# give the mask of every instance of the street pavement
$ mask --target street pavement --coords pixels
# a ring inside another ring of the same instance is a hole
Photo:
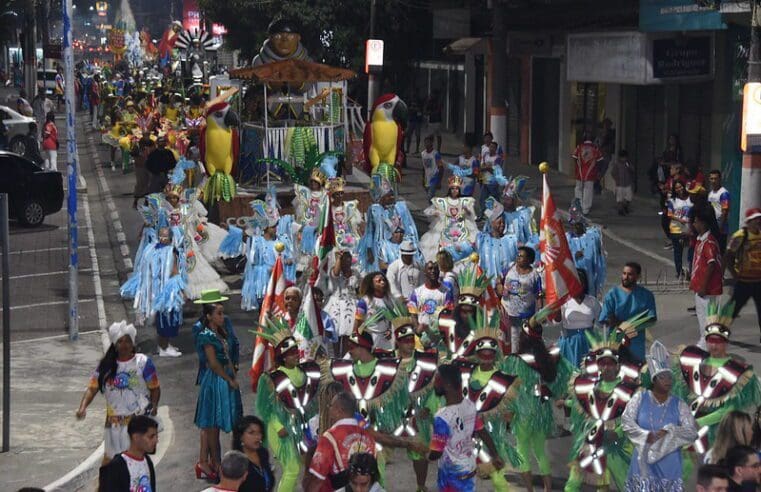
[[[98,144],[100,135],[78,126],[79,158],[87,187],[80,211],[89,206],[92,226],[80,216],[80,243],[96,250],[92,257],[82,255],[82,269],[93,269],[91,258],[97,258],[103,309],[99,313],[95,277],[87,270],[80,275],[81,307],[80,340],[70,343],[66,337],[66,304],[53,304],[14,311],[12,325],[12,426],[11,453],[0,456],[0,470],[9,491],[23,485],[45,486],[86,461],[89,456],[98,457],[97,447],[102,443],[103,399],[97,396],[84,421],[78,422],[73,416],[88,377],[102,353],[100,330],[106,323],[132,317],[131,306],[118,299],[118,286],[129,274],[141,224],[140,216],[131,208],[134,175],[110,170],[107,148]],[[590,219],[603,225],[608,256],[608,286],[617,284],[620,271],[625,261],[636,260],[644,266],[646,283],[656,294],[659,321],[650,334],[672,347],[697,340],[697,320],[687,309],[692,305],[692,295],[682,283],[675,281],[670,251],[664,251],[656,203],[650,199],[635,199],[633,214],[623,219],[615,214],[612,196],[607,191],[597,198]],[[157,357],[154,327],[138,328],[138,349],[154,357],[162,387],[161,412],[166,429],[159,436],[161,451],[157,457],[158,491],[185,491],[202,490],[207,484],[195,479],[192,468],[198,457],[198,431],[193,424],[197,392],[194,384],[197,367],[190,330],[200,311],[191,303],[185,308],[185,323],[176,343],[184,356],[174,359]],[[242,354],[241,386],[245,413],[253,413],[253,395],[245,372],[252,353],[252,331],[257,315],[240,311],[239,276],[229,275],[224,277],[234,291],[226,307],[241,340]],[[32,282],[23,279],[13,280],[13,303],[20,305],[50,303],[66,299],[66,275],[45,275]],[[407,202],[423,234],[427,222],[422,213],[427,204],[421,189],[421,167],[419,158],[410,155],[399,192]],[[734,325],[732,350],[758,367],[761,362],[758,345],[759,330],[750,308]],[[45,221],[50,228],[40,232],[20,231],[13,235],[30,242],[19,249],[31,250],[66,247],[65,211]],[[66,271],[66,249],[50,252],[18,264],[12,260],[12,275]],[[415,490],[413,470],[404,453],[395,452],[387,466],[389,492]],[[548,442],[555,488],[563,489],[570,438],[557,437]],[[558,208],[569,206],[573,193],[573,180],[552,172],[549,177]],[[94,490],[94,466],[86,467],[83,474],[59,490]],[[539,199],[540,181],[536,166],[515,165],[507,168],[507,174],[523,174],[531,177]],[[452,137],[444,139],[444,160],[453,160],[460,146]],[[428,488],[435,490],[435,466],[429,467]],[[366,176],[356,171],[351,180],[367,184]],[[223,449],[230,449],[230,436],[222,434]],[[545,332],[551,341],[558,337],[557,329]],[[479,483],[479,490],[491,490],[489,483]],[[522,490],[511,473],[514,490]],[[48,311],[59,306],[61,311]]]

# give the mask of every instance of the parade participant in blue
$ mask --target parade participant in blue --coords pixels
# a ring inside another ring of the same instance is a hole
[[[577,270],[582,289],[576,296],[569,297],[560,309],[562,330],[558,343],[561,353],[566,360],[575,367],[579,367],[584,356],[588,353],[590,348],[586,332],[592,330],[601,312],[601,304],[599,300],[587,294],[587,278],[584,270]]]
[[[506,184],[506,180],[503,174],[503,164],[502,157],[497,153],[498,146],[497,142],[492,141],[489,145],[489,150],[487,154],[483,155],[480,165],[479,178],[480,188],[479,199],[481,214],[485,212],[485,203],[488,198],[493,198],[499,200],[499,196],[500,192],[499,187]]]
[[[699,437],[694,443],[695,452],[704,453],[713,445],[716,426],[726,414],[734,410],[749,412],[761,404],[761,386],[751,365],[727,352],[734,304],[730,303],[722,306],[713,302],[707,306],[706,326],[704,330],[707,348],[707,352],[695,345],[686,346],[679,354],[678,366],[674,370],[675,381],[674,392],[690,404],[690,410],[697,420],[699,428]]]
[[[670,394],[674,379],[668,352],[665,346],[656,340],[652,345],[647,360],[648,370],[652,383],[652,388],[635,394],[622,414],[622,428],[635,448],[631,461],[626,482],[626,490],[684,490],[682,448],[690,445],[698,436],[697,424],[687,404],[681,399]]]
[[[446,197],[434,197],[429,207],[424,210],[424,214],[432,218],[429,229],[420,239],[420,249],[426,260],[434,259],[437,252],[441,249],[447,250],[452,256],[454,261],[458,261],[468,256],[472,248],[472,244],[478,232],[474,207],[475,203],[472,197],[461,196],[461,190],[463,186],[463,179],[457,176],[450,176],[448,183],[449,189]]]
[[[452,175],[462,178],[463,183],[461,191],[462,195],[468,197],[472,197],[474,192],[476,180],[479,173],[479,160],[473,155],[471,146],[466,144],[463,149],[463,154],[459,155],[457,164],[446,164]]]
[[[525,176],[515,176],[507,179],[502,196],[502,203],[504,210],[506,229],[506,233],[511,233],[516,235],[519,245],[526,245],[533,248],[538,251],[539,236],[534,217],[535,208],[532,206],[527,206],[521,205],[521,202],[527,198],[529,191],[527,188],[527,182],[529,178]]]
[[[328,178],[322,170],[314,169],[309,178],[308,187],[300,184],[294,184],[294,192],[295,196],[293,203],[295,218],[295,222],[301,226],[297,237],[299,265],[299,270],[303,270],[314,254],[316,242],[316,231],[323,207],[327,206],[327,193],[325,189]]]
[[[511,265],[516,259],[518,252],[518,242],[515,234],[505,232],[504,207],[495,199],[490,197],[485,202],[484,215],[486,219],[483,228],[483,232],[478,232],[476,240],[476,249],[479,253],[481,269],[490,277],[493,287],[499,284],[507,273]]]
[[[515,401],[519,387],[522,383],[517,377],[504,371],[502,365],[504,361],[500,348],[499,320],[497,316],[489,317],[483,310],[477,311],[471,322],[473,333],[473,342],[469,347],[465,355],[474,361],[456,360],[452,364],[460,369],[462,376],[463,394],[474,403],[479,417],[483,422],[488,438],[481,434],[476,439],[477,470],[479,475],[492,480],[492,490],[503,492],[510,490],[504,475],[505,459],[513,466],[517,466],[522,462],[508,438],[509,434],[510,416],[516,413]]]
[[[397,196],[394,186],[396,171],[391,165],[381,163],[379,167],[379,172],[371,176],[370,194],[374,202],[367,211],[365,231],[359,244],[360,264],[363,272],[384,270],[395,260],[399,257],[399,246],[403,240],[412,241],[416,246],[419,241],[417,229],[406,202]],[[401,240],[398,231],[402,231]]]
[[[548,347],[544,344],[542,323],[556,310],[557,304],[542,308],[523,325],[514,353],[508,356],[503,363],[503,370],[507,373],[518,377],[520,381],[511,422],[511,429],[516,441],[516,450],[520,459],[518,470],[521,474],[527,489],[531,490],[533,478],[531,473],[532,457],[536,462],[546,492],[552,489],[551,466],[546,450],[546,442],[555,430],[555,421],[552,410],[552,401],[566,394],[568,382],[574,367],[560,355],[560,349],[556,346]]]
[[[258,309],[264,297],[265,293],[277,255],[276,245],[280,244],[283,249],[284,277],[292,283],[295,279],[295,267],[292,252],[287,249],[285,239],[278,236],[278,223],[280,218],[276,202],[270,194],[270,202],[255,200],[251,202],[253,214],[248,220],[246,255],[246,264],[243,275],[243,285],[241,289],[241,307],[245,310],[251,310]],[[290,266],[289,272],[284,269]]]
[[[577,269],[586,271],[588,281],[588,294],[594,297],[601,298],[606,278],[606,259],[607,253],[603,246],[601,229],[597,226],[587,227],[587,222],[581,211],[580,199],[574,199],[569,211],[569,223],[571,230],[566,233],[567,241]]]
[[[306,452],[310,443],[315,441],[317,436],[311,436],[307,423],[317,411],[316,399],[320,378],[320,367],[313,361],[299,362],[299,347],[285,319],[268,317],[262,330],[257,332],[258,336],[267,339],[274,348],[276,367],[259,380],[255,401],[256,411],[267,423],[267,432],[269,444],[283,471],[278,486],[278,492],[294,491],[303,465],[301,454]]]

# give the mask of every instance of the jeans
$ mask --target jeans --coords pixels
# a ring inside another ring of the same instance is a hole
[[[676,273],[678,276],[681,275],[683,270],[682,265],[683,261],[684,241],[684,236],[681,234],[675,234],[671,233],[670,238],[672,242],[673,247],[673,251],[674,261]]]
[[[755,281],[742,281],[738,280],[735,284],[731,300],[735,305],[733,316],[737,317],[742,309],[751,297],[753,299],[755,304],[758,323],[761,327],[761,280]]]

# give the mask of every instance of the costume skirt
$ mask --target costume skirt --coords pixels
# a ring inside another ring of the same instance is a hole
[[[562,356],[572,364],[578,368],[584,356],[589,352],[590,348],[589,343],[586,337],[585,333],[588,329],[573,329],[571,330],[563,330],[563,333],[559,340],[558,344]]]
[[[229,433],[242,415],[242,405],[240,391],[236,389],[232,389],[226,381],[208,368],[201,376],[194,422],[200,429],[217,428]]]

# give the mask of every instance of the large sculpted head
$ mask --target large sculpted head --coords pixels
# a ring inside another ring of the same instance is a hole
[[[270,46],[276,55],[285,58],[292,56],[298,48],[301,37],[295,25],[291,21],[281,18],[273,21],[268,27],[268,33]]]

